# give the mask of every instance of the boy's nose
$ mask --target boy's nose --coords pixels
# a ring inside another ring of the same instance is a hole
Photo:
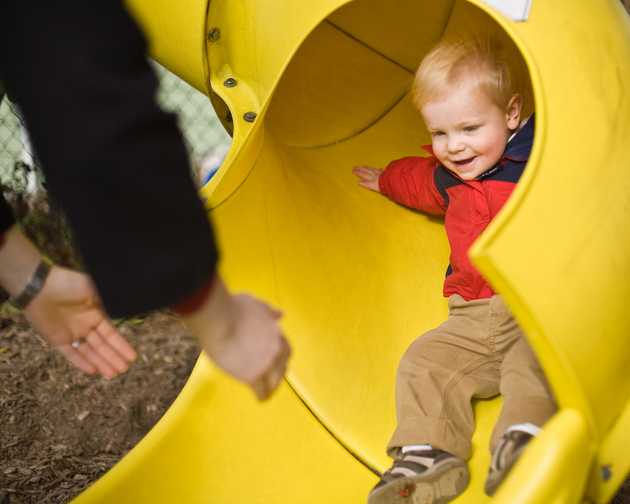
[[[461,152],[464,148],[465,147],[463,143],[459,138],[449,138],[448,142],[447,147],[449,153],[456,153]]]

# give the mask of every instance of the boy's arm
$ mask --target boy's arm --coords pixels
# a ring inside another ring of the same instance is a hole
[[[435,172],[437,164],[434,158],[412,157],[406,157],[391,162],[382,173],[379,178],[379,191],[396,202],[408,207],[436,215],[444,215],[447,206],[435,183]]]

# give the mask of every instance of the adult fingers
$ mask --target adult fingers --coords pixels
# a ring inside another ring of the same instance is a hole
[[[256,380],[252,386],[259,400],[264,400],[270,397],[271,395],[279,385],[284,377],[287,368],[288,358],[291,352],[290,347],[286,339],[280,334],[280,346],[269,366],[265,372]]]
[[[273,307],[268,305],[268,309],[271,315],[274,319],[278,319],[282,318],[283,314],[283,312]]]
[[[277,388],[284,378],[288,367],[288,361],[291,354],[291,349],[287,340],[283,337],[281,337],[281,347],[270,371],[267,373],[266,378],[267,387],[271,393]]]
[[[96,330],[91,330],[86,339],[89,344],[100,357],[116,371],[116,374],[124,372],[128,369],[128,363],[110,344],[107,338],[106,338]]]
[[[264,376],[255,381],[250,385],[254,392],[258,400],[262,401],[269,397],[271,392]]]
[[[128,362],[132,362],[136,360],[137,354],[134,349],[112,324],[105,318],[96,328],[97,332],[102,335],[109,345]]]
[[[96,373],[97,370],[96,367],[87,360],[74,348],[70,344],[67,344],[56,347],[57,349],[70,363],[83,372],[90,375]]]
[[[73,348],[82,356],[95,367],[100,374],[107,379],[111,379],[118,374],[114,367],[86,340],[79,340],[77,346]],[[91,340],[94,340],[93,336]]]

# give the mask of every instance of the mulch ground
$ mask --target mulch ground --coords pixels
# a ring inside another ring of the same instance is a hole
[[[611,502],[611,504],[630,504],[630,479],[627,479],[622,487],[618,493]]]
[[[188,377],[198,355],[196,343],[179,320],[168,312],[156,312],[144,318],[123,322],[119,328],[137,350],[140,357],[127,373],[110,381],[84,375],[69,366],[63,357],[46,345],[19,314],[4,309],[0,314],[0,479],[0,504],[66,503],[102,475],[141,439],[163,414],[178,394]]]

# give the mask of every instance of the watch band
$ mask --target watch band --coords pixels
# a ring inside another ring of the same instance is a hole
[[[47,259],[42,258],[29,282],[19,294],[9,298],[9,303],[16,308],[22,310],[28,306],[28,305],[42,289],[51,268],[51,264]]]

